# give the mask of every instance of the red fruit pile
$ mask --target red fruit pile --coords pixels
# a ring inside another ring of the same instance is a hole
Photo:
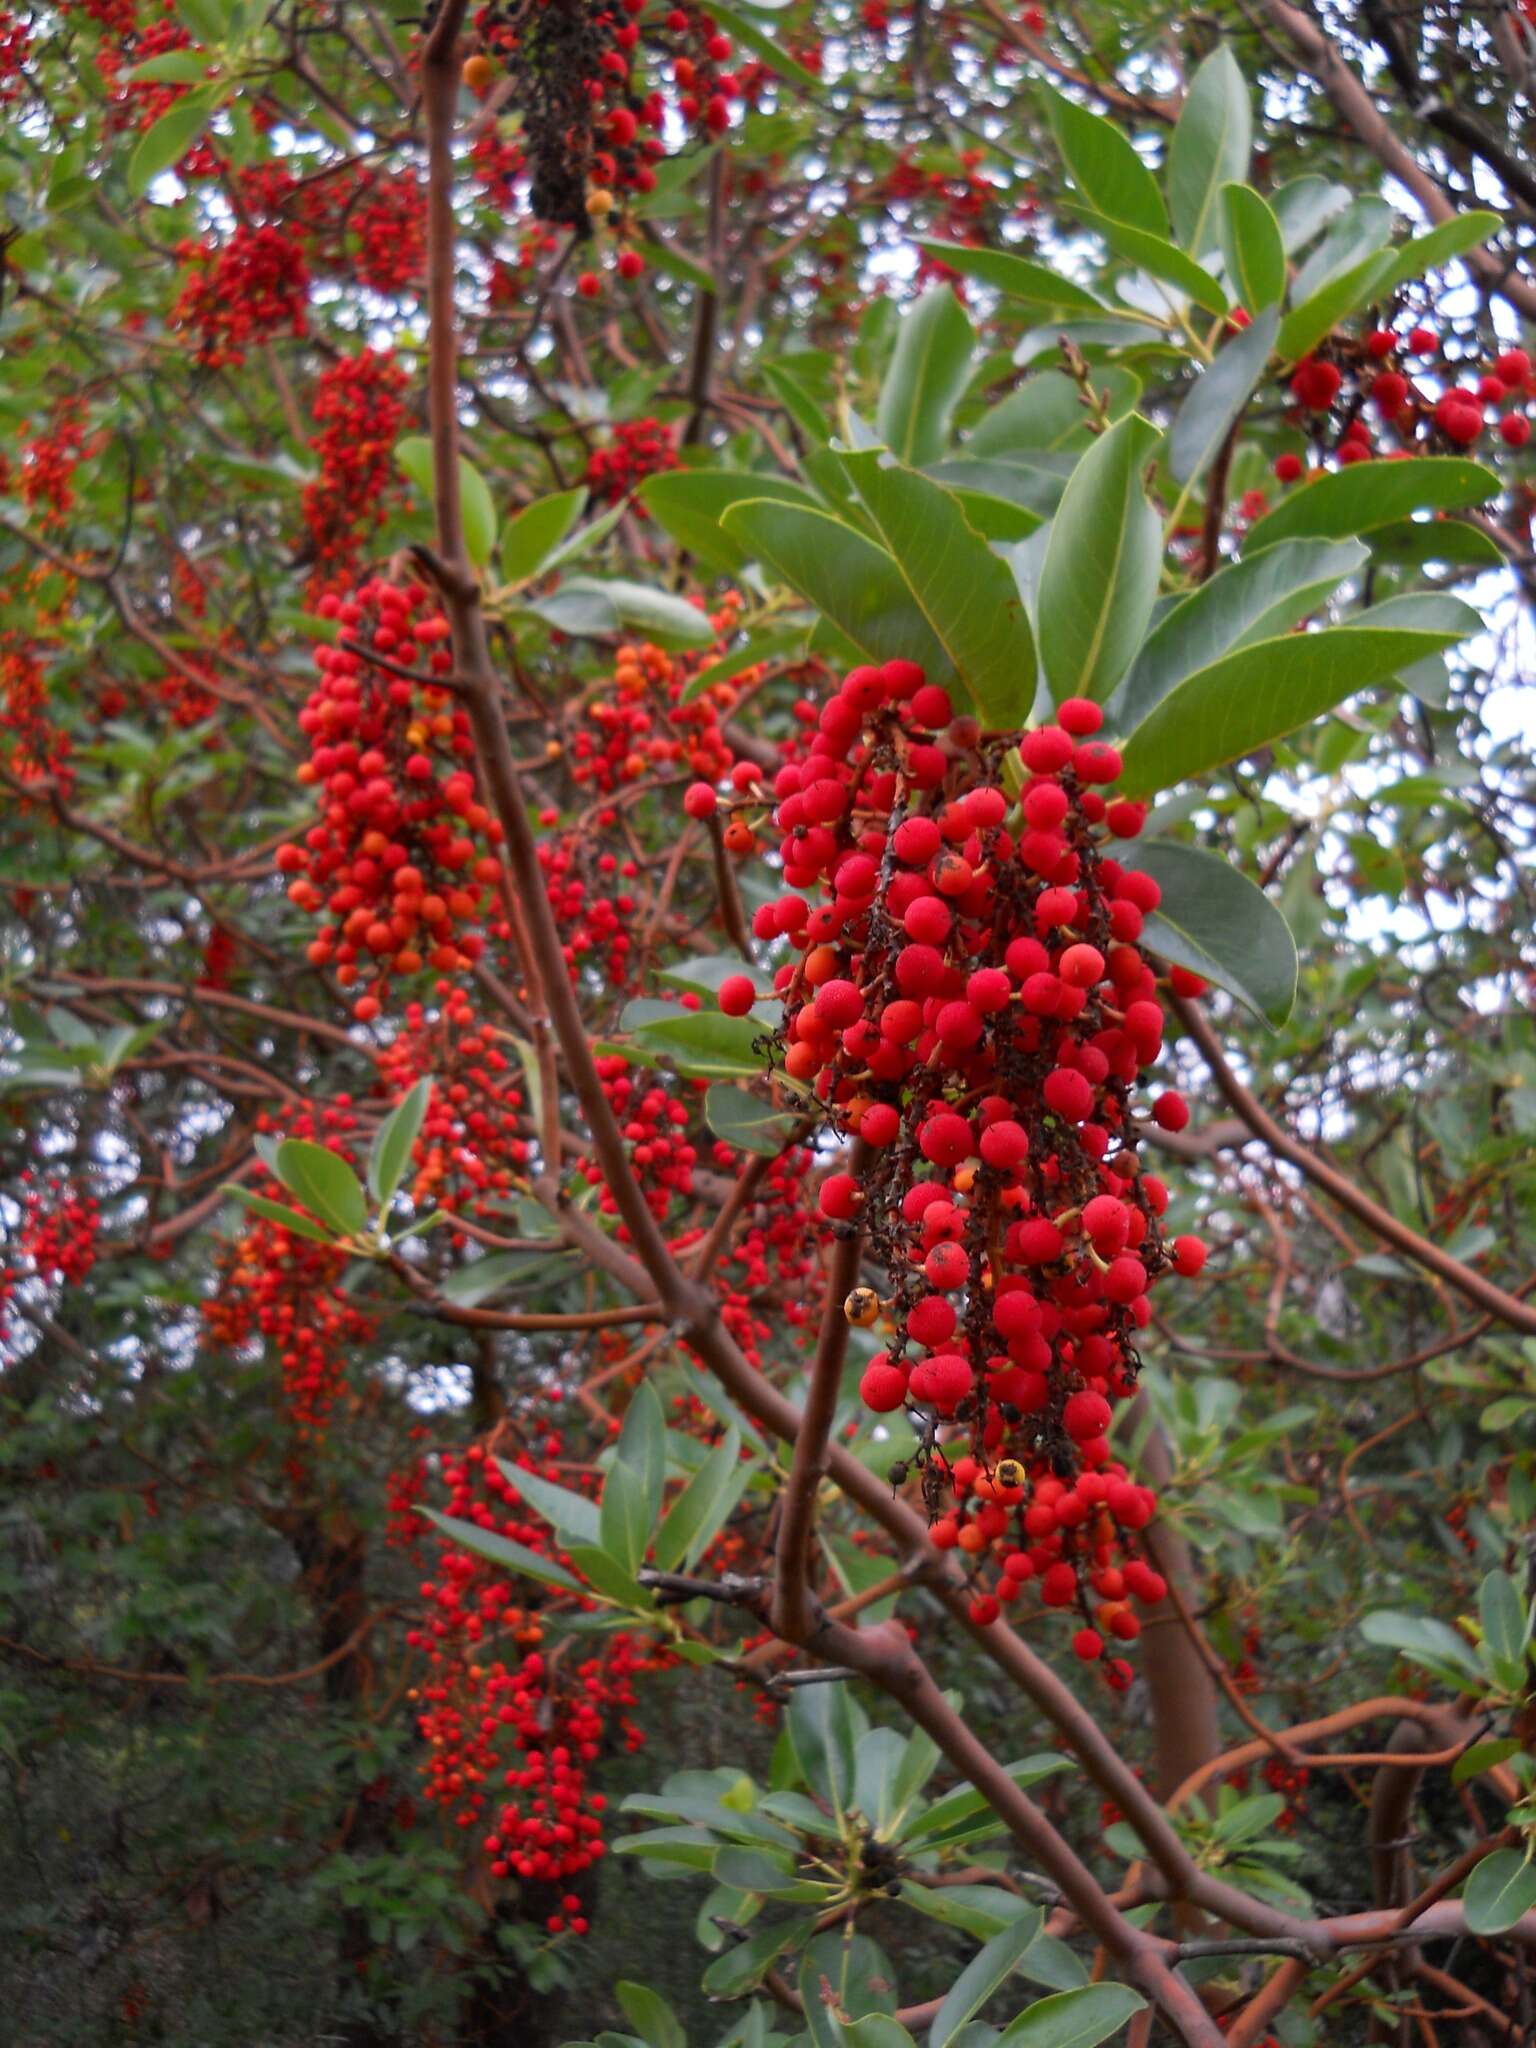
[[[591,491],[611,504],[627,498],[648,475],[681,466],[667,428],[653,416],[614,424],[608,444],[593,450],[588,459],[585,480]],[[640,516],[646,516],[644,506],[635,507]]]
[[[309,442],[320,461],[320,474],[304,487],[303,514],[313,550],[310,584],[312,601],[352,579],[364,542],[389,516],[402,490],[393,452],[405,415],[403,395],[409,381],[391,353],[365,348],[355,356],[343,356],[327,366],[316,383],[312,412],[318,431]]]
[[[823,708],[808,755],[781,768],[773,785],[786,892],[755,915],[759,940],[788,939],[796,957],[774,976],[784,1005],[785,1068],[862,1141],[858,1165],[824,1180],[820,1208],[835,1226],[858,1222],[891,1276],[891,1344],[862,1377],[863,1398],[876,1412],[917,1409],[923,1459],[947,1457],[957,1435],[969,1446],[952,1473],[962,1507],[939,1524],[939,1540],[1006,1559],[996,1593],[978,1591],[972,1615],[985,1623],[1033,1577],[1047,1605],[1080,1608],[1079,1654],[1098,1656],[1104,1631],[1128,1641],[1139,1629],[1126,1598],[1160,1599],[1162,1583],[1141,1561],[1113,1562],[1152,1515],[1154,1498],[1112,1462],[1106,1434],[1116,1405],[1134,1393],[1149,1290],[1166,1272],[1198,1273],[1206,1252],[1199,1238],[1164,1238],[1165,1187],[1143,1167],[1139,1144],[1148,1117],[1167,1131],[1184,1127],[1189,1109],[1173,1090],[1137,1104],[1137,1081],[1161,1050],[1164,1019],[1154,967],[1137,943],[1160,894],[1152,878],[1109,857],[1105,841],[1138,833],[1144,807],[1104,794],[1121,770],[1117,750],[1095,737],[1103,714],[1084,699],[1062,704],[1058,722],[1021,735],[985,735],[910,661],[855,669]],[[869,1321],[867,1300],[850,1296],[850,1318]]]
[[[1472,383],[1429,394],[1416,387],[1403,363],[1436,355],[1439,345],[1436,334],[1418,326],[1405,335],[1379,328],[1361,342],[1337,336],[1327,345],[1332,353],[1302,357],[1290,375],[1289,393],[1312,432],[1336,434],[1331,452],[1342,466],[1365,460],[1379,452],[1367,413],[1395,438],[1395,455],[1439,446],[1468,447],[1481,437],[1494,413],[1500,437],[1508,447],[1521,448],[1531,436],[1530,418],[1520,404],[1536,393],[1531,360],[1524,349],[1507,349]],[[1294,482],[1305,474],[1306,464],[1293,450],[1278,457],[1273,469],[1280,482]]]
[[[300,840],[278,850],[277,868],[293,877],[287,894],[301,910],[332,915],[307,950],[313,965],[334,965],[342,987],[367,986],[353,1008],[362,1023],[378,1016],[391,976],[417,974],[427,965],[449,974],[469,968],[484,950],[487,895],[498,882],[501,827],[480,801],[470,767],[474,751],[467,713],[432,679],[450,670],[449,627],[420,584],[398,586],[376,577],[346,601],[327,596],[317,610],[342,628],[340,644],[318,646],[314,657],[322,677],[297,720],[312,748],[297,777],[322,795],[320,818]]]
[[[427,1617],[406,1638],[428,1661],[429,1675],[411,1695],[428,1756],[422,1767],[423,1795],[466,1830],[490,1812],[491,1826],[482,1843],[492,1877],[545,1886],[566,1885],[605,1854],[602,1830],[606,1799],[586,1782],[612,1731],[633,1751],[645,1738],[627,1716],[634,1703],[633,1676],[650,1662],[627,1634],[604,1638],[602,1650],[586,1659],[545,1657],[540,1597],[500,1568],[440,1538],[430,1576],[419,1586]],[[548,1528],[526,1508],[512,1480],[478,1443],[460,1458],[444,1457],[441,1468],[447,1514],[513,1540],[547,1557],[559,1555]],[[587,1932],[582,1900],[574,1894],[546,1900],[549,1931]],[[561,1439],[550,1434],[539,1459],[524,1453],[517,1464],[554,1477]]]

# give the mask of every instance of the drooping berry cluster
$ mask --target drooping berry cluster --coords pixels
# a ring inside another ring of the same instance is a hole
[[[934,1505],[946,1467],[962,1505],[938,1522],[938,1539],[1005,1562],[996,1592],[978,1592],[972,1616],[986,1622],[1033,1577],[1047,1605],[1080,1608],[1079,1654],[1099,1656],[1105,1632],[1128,1640],[1139,1627],[1125,1597],[1161,1598],[1162,1582],[1140,1559],[1113,1560],[1152,1515],[1154,1497],[1113,1462],[1107,1438],[1115,1404],[1134,1394],[1150,1287],[1167,1272],[1197,1273],[1205,1257],[1198,1238],[1164,1239],[1165,1189],[1141,1160],[1144,1118],[1175,1131],[1188,1120],[1185,1100],[1170,1089],[1142,1108],[1133,1091],[1163,1044],[1156,971],[1137,943],[1160,894],[1153,878],[1110,857],[1105,841],[1139,833],[1143,806],[1103,794],[1121,771],[1118,751],[1094,737],[1103,714],[1083,699],[1062,705],[1058,722],[1021,735],[984,735],[914,663],[855,669],[823,708],[808,754],[780,770],[773,787],[786,893],[757,911],[756,937],[789,940],[795,957],[774,976],[784,1004],[784,1067],[861,1145],[853,1166],[825,1179],[820,1206],[835,1227],[861,1226],[891,1279],[890,1300],[856,1289],[845,1312],[861,1325],[889,1315],[891,1341],[861,1382],[870,1409],[914,1411]],[[721,987],[722,1008],[743,1015],[756,993],[745,975]],[[950,1465],[956,1436],[968,1454]]]
[[[95,1265],[102,1212],[94,1196],[74,1183],[52,1179],[40,1186],[27,1186],[16,1236],[14,1262],[0,1264],[0,1308],[4,1308],[24,1281],[31,1280],[43,1287],[79,1286]],[[32,1177],[23,1173],[20,1184],[25,1185]]]
[[[300,1234],[267,1217],[255,1216],[224,1257],[217,1288],[202,1310],[209,1341],[230,1352],[260,1341],[279,1368],[282,1415],[294,1438],[293,1471],[302,1471],[302,1451],[322,1445],[330,1416],[344,1386],[348,1359],[367,1355],[378,1325],[341,1286],[349,1263],[346,1251]],[[258,1131],[271,1138],[295,1137],[323,1144],[355,1165],[351,1144],[359,1122],[350,1098],[344,1094],[322,1108],[301,1111],[283,1123],[264,1115],[258,1119]],[[256,1192],[288,1208],[295,1207],[294,1196],[271,1176],[254,1183]]]
[[[1494,414],[1499,435],[1506,447],[1522,448],[1530,437],[1531,421],[1522,403],[1536,395],[1531,359],[1524,349],[1505,350],[1472,382],[1427,391],[1415,378],[1432,377],[1437,387],[1444,385],[1444,372],[1435,362],[1441,346],[1433,329],[1416,326],[1403,335],[1390,328],[1376,329],[1361,342],[1337,335],[1320,351],[1302,358],[1289,376],[1289,394],[1312,434],[1324,441],[1323,451],[1345,466],[1370,458],[1380,451],[1367,414],[1392,438],[1389,454],[1439,447],[1466,448],[1479,441]],[[1275,474],[1281,482],[1295,482],[1306,474],[1306,464],[1296,451],[1286,451],[1274,462]]]
[[[611,504],[628,498],[648,475],[681,466],[667,428],[653,416],[615,423],[607,443],[589,454],[585,478],[589,490]],[[647,517],[643,504],[635,508],[640,517]]]
[[[303,513],[314,554],[310,588],[311,599],[336,589],[339,578],[350,581],[367,538],[389,515],[401,489],[393,452],[405,415],[403,396],[408,380],[392,354],[365,348],[355,356],[342,356],[325,368],[316,384],[312,413],[318,430],[309,443],[320,460],[320,474],[304,488]]]
[[[301,910],[332,914],[308,949],[312,964],[334,966],[341,986],[366,985],[353,1010],[362,1023],[377,1017],[391,976],[418,974],[426,964],[448,974],[470,967],[484,949],[487,896],[498,880],[501,827],[480,801],[468,764],[475,752],[466,712],[430,679],[450,671],[449,626],[419,583],[402,586],[375,577],[348,600],[326,597],[317,610],[342,628],[340,644],[315,649],[321,679],[298,718],[313,750],[297,776],[322,795],[321,816],[301,840],[279,849],[277,866],[292,877],[288,896]]]
[[[427,1616],[406,1638],[428,1660],[428,1676],[411,1694],[428,1757],[422,1767],[423,1795],[465,1830],[487,1817],[492,1824],[482,1843],[491,1876],[538,1887],[567,1886],[603,1856],[605,1797],[588,1783],[588,1773],[612,1730],[633,1750],[645,1740],[627,1713],[634,1704],[633,1678],[647,1659],[627,1634],[605,1637],[601,1651],[583,1660],[545,1657],[542,1595],[444,1537],[420,1589]],[[448,1514],[557,1560],[559,1552],[547,1526],[525,1506],[509,1471],[480,1444],[440,1463]],[[574,1894],[538,1899],[550,1932],[587,1932],[583,1900]],[[553,1478],[562,1443],[549,1434],[538,1457],[524,1452],[516,1465]]]
[[[174,309],[172,320],[196,333],[196,360],[209,368],[243,365],[248,348],[283,332],[298,338],[306,334],[309,274],[300,244],[280,226],[239,224],[221,247],[190,238],[179,244],[176,253],[188,275]]]

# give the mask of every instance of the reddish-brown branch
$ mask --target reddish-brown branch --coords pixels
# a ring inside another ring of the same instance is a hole
[[[1185,1028],[1199,1048],[1224,1099],[1254,1134],[1380,1239],[1444,1281],[1497,1320],[1526,1334],[1536,1334],[1536,1308],[1494,1283],[1380,1207],[1347,1178],[1287,1132],[1236,1075],[1200,1005],[1176,996],[1169,997]]]

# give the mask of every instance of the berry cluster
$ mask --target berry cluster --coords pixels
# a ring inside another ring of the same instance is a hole
[[[23,1280],[32,1279],[45,1287],[81,1285],[95,1265],[101,1217],[96,1198],[71,1183],[51,1181],[43,1187],[27,1187],[15,1242],[16,1262],[0,1265],[0,1308],[8,1303]],[[19,1183],[25,1187],[32,1175],[24,1172]]]
[[[218,247],[190,238],[179,243],[176,253],[188,275],[172,314],[174,322],[196,332],[196,361],[209,368],[243,365],[247,348],[284,331],[298,338],[306,334],[309,273],[301,246],[286,230],[274,225],[241,225]]]
[[[482,1842],[492,1877],[543,1887],[566,1886],[605,1854],[602,1830],[606,1800],[586,1780],[614,1724],[631,1750],[645,1739],[627,1716],[642,1652],[626,1634],[607,1638],[603,1650],[581,1661],[545,1658],[541,1610],[515,1578],[441,1538],[434,1566],[419,1588],[428,1616],[406,1639],[428,1659],[429,1676],[411,1695],[429,1755],[422,1768],[424,1796],[467,1830],[490,1811],[491,1828]],[[549,1531],[523,1504],[516,1485],[482,1444],[440,1462],[446,1513],[547,1556],[558,1555]],[[588,1931],[581,1898],[564,1894],[548,1901],[548,1931]],[[538,1475],[553,1477],[561,1441],[551,1434],[539,1459],[524,1452],[516,1464]]]
[[[1367,413],[1396,438],[1398,453],[1438,444],[1464,449],[1479,441],[1494,413],[1500,438],[1508,448],[1523,447],[1531,435],[1530,417],[1519,405],[1536,393],[1530,357],[1524,349],[1505,350],[1473,385],[1456,385],[1433,394],[1418,388],[1406,364],[1430,365],[1440,350],[1434,330],[1416,326],[1403,336],[1386,327],[1371,332],[1362,344],[1335,336],[1326,351],[1301,358],[1290,375],[1289,392],[1296,407],[1319,437],[1332,437],[1331,454],[1343,466],[1371,458],[1377,451]],[[1307,471],[1300,454],[1288,450],[1275,461],[1274,472],[1281,482],[1298,481]]]
[[[347,1252],[289,1230],[280,1223],[257,1215],[226,1255],[216,1288],[202,1309],[209,1340],[231,1352],[261,1340],[280,1367],[283,1415],[300,1445],[318,1446],[323,1442],[330,1414],[344,1387],[347,1358],[366,1356],[378,1326],[341,1287],[349,1261]],[[324,1144],[351,1163],[350,1142],[359,1122],[350,1098],[344,1095],[320,1109],[300,1111],[284,1128],[266,1114],[257,1120],[261,1134],[275,1138],[293,1136]],[[294,1197],[272,1177],[255,1182],[256,1192],[285,1207],[294,1207]]]
[[[449,627],[421,584],[397,585],[376,577],[346,601],[329,595],[317,609],[342,629],[338,646],[319,645],[314,656],[322,678],[298,717],[312,749],[297,778],[322,794],[321,816],[300,841],[279,849],[277,868],[293,877],[287,893],[300,910],[332,914],[308,949],[313,965],[334,965],[343,988],[370,982],[353,1007],[360,1023],[378,1017],[391,975],[412,976],[429,964],[443,974],[464,970],[481,956],[487,895],[498,883],[501,827],[480,801],[471,769],[473,742],[466,713],[430,678],[450,672]],[[412,666],[426,662],[424,678]]]
[[[663,424],[651,416],[635,420],[615,423],[608,444],[590,452],[584,481],[593,493],[611,504],[628,499],[647,475],[681,466],[671,438]],[[640,517],[647,517],[643,505],[634,507]]]
[[[320,460],[320,474],[304,488],[303,513],[314,556],[310,586],[311,601],[351,579],[369,534],[387,519],[400,493],[393,452],[406,413],[402,395],[409,381],[391,353],[365,348],[355,356],[342,356],[325,368],[317,382],[311,412],[319,430],[309,444]]]
[[[977,1593],[972,1617],[985,1623],[1033,1577],[1047,1605],[1080,1608],[1079,1655],[1101,1655],[1104,1631],[1127,1641],[1139,1631],[1127,1598],[1160,1599],[1163,1582],[1141,1559],[1113,1560],[1150,1518],[1155,1499],[1112,1462],[1107,1436],[1115,1403],[1134,1394],[1150,1287],[1166,1272],[1198,1273],[1206,1252],[1199,1238],[1164,1239],[1165,1188],[1140,1159],[1142,1117],[1176,1132],[1189,1118],[1184,1098],[1169,1089],[1141,1108],[1132,1091],[1161,1048],[1164,1024],[1154,968],[1137,943],[1160,894],[1152,878],[1109,857],[1104,842],[1140,832],[1144,807],[1103,793],[1121,769],[1096,704],[1071,699],[1055,723],[1017,736],[983,734],[913,662],[855,669],[823,708],[807,755],[781,768],[773,784],[785,893],[756,912],[759,940],[788,939],[794,955],[774,976],[784,1007],[784,1070],[860,1142],[852,1164],[823,1181],[820,1207],[836,1229],[859,1224],[891,1276],[890,1300],[857,1288],[844,1310],[859,1325],[890,1316],[891,1342],[861,1381],[873,1411],[915,1410],[924,1462],[947,1468],[962,1506],[938,1522],[937,1540],[1004,1561],[996,1592]],[[744,1015],[757,993],[745,975],[721,986],[721,1007]],[[964,1435],[969,1454],[951,1465],[939,1429]]]

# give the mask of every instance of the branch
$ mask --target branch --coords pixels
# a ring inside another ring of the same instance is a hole
[[[1399,1221],[1282,1128],[1233,1071],[1207,1018],[1197,1004],[1172,994],[1169,999],[1187,1032],[1196,1042],[1224,1098],[1249,1129],[1259,1138],[1382,1240],[1456,1288],[1463,1296],[1505,1324],[1528,1335],[1536,1335],[1536,1310]]]

